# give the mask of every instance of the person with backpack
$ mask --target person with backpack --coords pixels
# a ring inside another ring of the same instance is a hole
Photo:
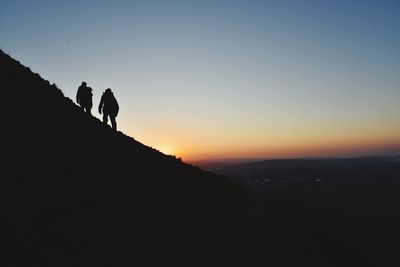
[[[106,89],[101,98],[101,100],[98,109],[99,113],[102,114],[103,112],[103,122],[107,124],[108,122],[108,117],[110,118],[112,129],[116,131],[117,130],[116,117],[118,114],[119,110],[119,106],[117,101],[113,94],[113,93],[109,87],[108,89]]]
[[[92,92],[92,88],[88,87],[86,83],[87,82],[81,82],[83,83],[79,86],[76,97],[76,101],[81,107],[81,108],[89,114],[91,114],[91,109],[93,104],[92,101],[92,96],[93,96]]]

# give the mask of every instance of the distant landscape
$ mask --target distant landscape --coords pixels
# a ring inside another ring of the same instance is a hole
[[[400,183],[400,156],[384,157],[377,157],[367,157],[344,159],[285,159],[269,160],[238,164],[231,161],[218,161],[213,164],[209,163],[206,167],[214,172],[228,176],[234,181],[246,186],[254,190],[263,190],[276,187],[292,186],[297,184],[308,183],[344,184],[365,185],[383,185],[387,184]]]

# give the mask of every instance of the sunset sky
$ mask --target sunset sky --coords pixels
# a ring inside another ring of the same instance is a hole
[[[76,90],[83,80],[94,89],[94,105],[92,113],[100,118],[97,108],[101,94],[109,86],[120,103],[120,114],[117,118],[118,129],[147,145],[188,160],[232,158],[266,158],[324,156],[348,156],[400,154],[400,0],[318,1],[205,0],[155,1],[39,1],[0,0],[0,48],[60,88],[66,96],[75,99]]]

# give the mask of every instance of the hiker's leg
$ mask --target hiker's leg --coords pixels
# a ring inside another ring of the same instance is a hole
[[[111,124],[113,129],[116,131],[117,130],[116,119],[115,121],[116,117],[111,115],[110,116]]]
[[[108,122],[108,114],[104,113],[104,110],[103,113],[103,121],[106,125]]]
[[[91,100],[90,102],[89,101],[87,107],[87,111],[91,116],[91,110],[93,105]]]

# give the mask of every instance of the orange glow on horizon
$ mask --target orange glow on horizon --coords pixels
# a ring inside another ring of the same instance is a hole
[[[127,129],[127,133],[144,144],[153,147],[166,154],[173,155],[187,161],[210,160],[217,159],[272,158],[330,157],[352,157],[374,155],[387,155],[400,154],[400,124],[378,118],[373,122],[369,120],[329,120],[316,119],[300,122],[289,121],[284,123],[280,121],[274,121],[268,124],[260,122],[238,125],[234,119],[222,123],[210,121],[206,127],[208,121],[195,120],[183,113],[180,117],[171,118],[165,117],[157,118],[140,128]]]
[[[221,151],[210,152],[196,151],[189,151],[185,154],[177,155],[179,157],[182,155],[183,160],[188,161],[219,159],[251,158],[263,158],[267,159],[278,158],[290,158],[313,157],[342,157],[373,156],[385,155],[397,153],[400,153],[400,141],[393,143],[357,144],[340,144],[312,145],[302,144],[295,147],[284,147],[274,146],[256,149]]]
[[[186,161],[221,159],[248,158],[287,158],[310,157],[352,157],[372,155],[383,155],[396,153],[400,153],[400,138],[389,140],[381,139],[370,140],[367,138],[358,140],[349,138],[346,140],[339,139],[335,140],[297,140],[288,141],[278,140],[281,142],[267,142],[258,144],[246,142],[233,144],[229,142],[226,143],[222,142],[217,144],[213,142],[203,143],[199,141],[195,142],[191,140],[175,139],[170,144],[166,143],[152,146],[165,154],[179,157]]]

